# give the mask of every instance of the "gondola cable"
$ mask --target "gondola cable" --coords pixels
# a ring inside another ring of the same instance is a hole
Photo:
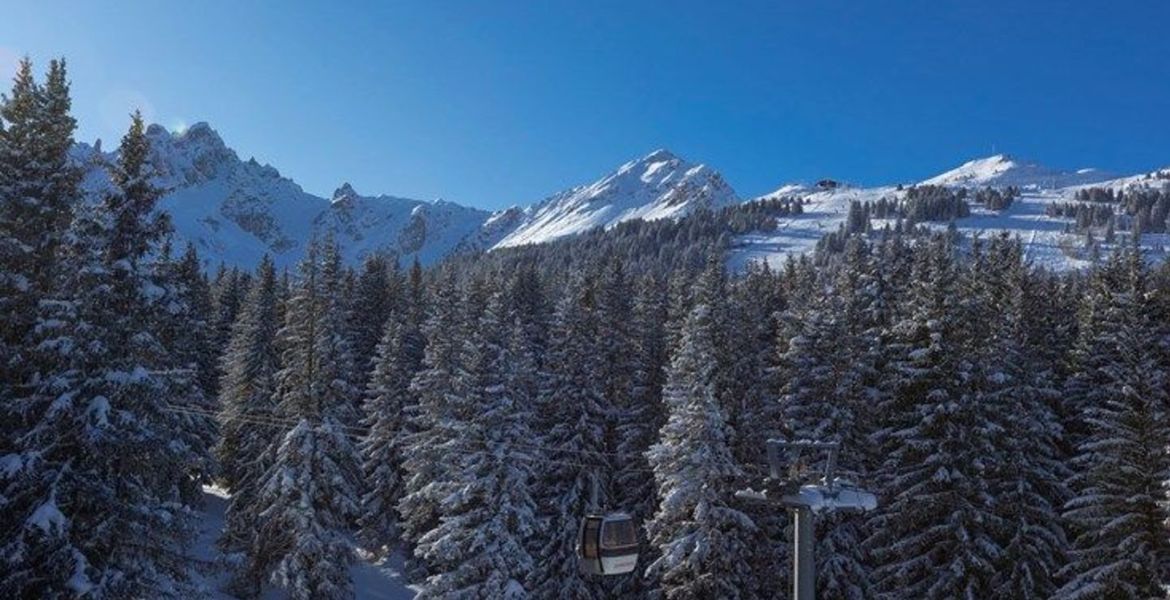
[[[591,458],[601,456],[607,456],[622,459],[630,458],[630,453],[618,453],[596,450],[570,450],[523,442],[509,441],[500,443],[515,447],[560,454],[569,454]],[[248,415],[239,414],[233,417],[233,420],[290,428],[296,425],[297,421],[279,417],[272,417]],[[175,411],[210,418],[221,418],[219,413],[195,407],[167,405]],[[349,437],[359,441],[368,435],[370,429],[337,424],[338,428],[344,430]],[[593,468],[607,466],[599,463],[592,464],[587,465]],[[641,470],[646,473],[650,470]]]
[[[577,462],[533,456],[521,453],[515,453],[509,457],[532,462],[586,469],[596,469],[605,465]],[[297,421],[259,418],[238,416],[237,421],[287,430],[297,425]],[[208,418],[218,418],[218,413],[197,408],[168,405],[162,409],[175,413]],[[451,440],[454,444],[480,443],[487,447],[491,444],[497,448],[502,447],[518,448],[525,445],[511,442],[496,442],[491,440],[464,437]],[[358,443],[366,438],[365,433],[356,433],[345,431],[346,427],[340,426],[341,434]],[[587,456],[595,453],[585,451],[553,450],[560,453]],[[653,474],[652,470],[643,468],[631,467],[622,471]],[[445,449],[458,454],[471,455],[473,450],[455,450],[449,447]],[[548,447],[530,445],[534,449],[543,449]]]

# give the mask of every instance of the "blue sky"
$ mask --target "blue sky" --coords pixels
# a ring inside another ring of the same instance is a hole
[[[530,202],[571,185],[589,182],[623,162],[662,147],[720,170],[742,196],[761,194],[789,181],[834,177],[867,185],[920,179],[995,150],[1067,168],[1092,166],[1129,173],[1170,164],[1170,1],[788,2],[611,1],[227,2],[21,1],[7,4],[0,22],[0,65],[9,75],[14,58],[27,53],[40,65],[61,54],[69,60],[81,139],[117,140],[134,105],[165,126],[208,120],[241,155],[272,164],[311,192],[326,195],[345,180],[362,192],[445,199],[490,208]]]

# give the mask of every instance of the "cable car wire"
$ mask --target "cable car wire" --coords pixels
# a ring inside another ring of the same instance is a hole
[[[511,441],[509,445],[552,453],[571,454],[592,458],[600,456],[606,456],[624,460],[628,460],[632,453],[611,452],[598,450],[569,450],[525,442]],[[296,424],[296,420],[291,420],[285,417],[277,416],[275,412],[269,409],[255,412],[268,413],[262,416],[253,414],[238,414],[232,417],[235,420],[246,421],[250,419],[267,421],[281,426],[290,428]],[[364,437],[370,433],[368,428],[353,426],[348,426],[338,423],[337,427],[344,430],[353,436]],[[196,410],[200,415],[218,419],[223,415],[195,407],[169,406],[181,410],[189,411]]]
[[[514,451],[509,457],[531,462],[585,469],[606,469],[611,467],[602,464],[578,462],[536,456]],[[526,444],[496,441],[482,438],[461,437],[450,440],[454,445],[480,443],[488,450],[497,450],[502,447],[519,448]],[[300,421],[259,418],[247,416],[235,416],[235,420],[258,425],[288,430],[296,426]],[[174,413],[215,419],[219,417],[219,413],[193,407],[182,407],[167,404],[162,409]],[[354,441],[360,442],[366,439],[366,433],[353,433],[344,429],[361,429],[341,426],[342,434]],[[477,450],[471,449],[458,450],[447,446],[437,451],[468,455],[474,455]],[[654,473],[651,469],[632,467],[622,469],[623,472]],[[552,450],[565,454],[590,455],[595,453],[589,452],[562,450]],[[530,445],[534,448],[542,449],[548,447]]]
[[[609,457],[619,461],[627,461],[634,453],[621,453],[621,451],[595,450],[567,450],[530,442],[510,441],[511,446],[521,447],[553,454],[574,454],[591,458],[602,457]],[[291,420],[282,415],[274,408],[265,408],[250,411],[246,414],[237,414],[232,416],[232,420],[246,421],[250,419],[259,419],[277,422],[282,427],[290,428],[296,425],[297,420]],[[364,437],[370,434],[370,428],[344,425],[338,422],[337,427],[354,436]],[[217,412],[207,412],[203,415],[217,420],[221,419],[223,415]],[[764,463],[751,463],[761,468]],[[186,409],[193,407],[176,407]],[[597,467],[605,467],[599,463]]]
[[[626,453],[586,450],[571,450],[518,441],[496,442],[480,438],[483,443],[505,444],[513,448],[524,448],[552,454],[573,455],[589,460],[602,456],[612,457],[619,460],[628,461],[633,455]],[[233,420],[280,428],[287,430],[297,425],[298,420],[275,416],[275,411],[269,410],[261,411],[273,416],[262,416],[238,414],[233,416]],[[595,462],[578,462],[547,458],[531,459],[531,460],[582,468],[603,469],[613,469],[612,465]],[[167,406],[177,412],[184,412],[188,414],[218,420],[222,417],[221,413],[201,408],[168,404]],[[341,430],[348,437],[357,442],[364,440],[369,434],[369,428],[350,426],[335,422],[335,427]],[[627,467],[620,470],[627,472],[653,473],[652,469],[632,467]],[[760,464],[745,464],[744,467],[760,467]],[[459,440],[476,441],[465,437]]]
[[[540,450],[547,452],[558,452],[577,453],[581,455],[600,456],[610,457],[620,460],[628,460],[631,453],[614,452],[599,450],[571,451],[531,443],[517,442],[510,442],[515,445],[524,446],[531,449]],[[248,411],[251,414],[263,414],[281,419],[285,418],[275,408],[261,408]],[[359,435],[368,435],[368,428],[340,425],[340,426],[352,431]]]

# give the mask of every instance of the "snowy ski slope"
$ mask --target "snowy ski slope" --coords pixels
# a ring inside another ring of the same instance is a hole
[[[1022,195],[1005,211],[993,211],[972,205],[970,217],[958,219],[955,224],[961,233],[986,237],[1004,232],[1022,239],[1028,260],[1035,265],[1055,270],[1082,268],[1088,264],[1083,235],[1064,232],[1073,219],[1048,217],[1045,213],[1046,206],[1053,202],[1073,202],[1076,191],[1090,187],[1124,189],[1136,186],[1163,186],[1170,181],[1147,178],[1144,174],[1113,179],[1091,168],[1067,173],[998,155],[974,161],[920,183],[974,188],[1019,186]],[[780,219],[774,232],[745,235],[736,239],[730,261],[731,267],[740,268],[752,261],[761,261],[778,268],[790,255],[810,252],[823,235],[835,231],[845,221],[850,201],[875,201],[883,197],[900,198],[905,194],[894,186],[867,188],[842,187],[826,190],[800,185],[787,185],[755,200],[783,197],[799,197],[805,201],[804,214]],[[1166,234],[1144,234],[1140,245],[1151,260],[1165,260],[1170,239]],[[931,227],[946,228],[946,223],[932,223]],[[1101,250],[1108,252],[1110,247],[1103,245]],[[883,222],[875,221],[874,226],[879,227]]]

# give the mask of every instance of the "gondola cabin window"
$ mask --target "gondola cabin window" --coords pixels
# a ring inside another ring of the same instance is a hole
[[[601,519],[587,519],[584,527],[584,531],[582,553],[585,558],[590,559],[595,559],[599,558],[598,540],[601,523]]]
[[[602,540],[601,544],[604,549],[625,549],[637,545],[637,538],[635,529],[632,521],[628,520],[607,522],[602,531]]]

